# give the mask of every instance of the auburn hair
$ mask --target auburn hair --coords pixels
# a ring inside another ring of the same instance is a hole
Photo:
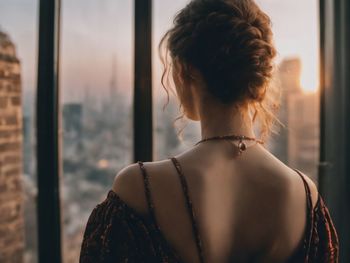
[[[193,0],[176,15],[171,29],[166,32],[159,45],[160,56],[164,66],[164,70],[162,78],[162,85],[167,90],[165,82],[174,61],[178,61],[183,65],[185,70],[189,64],[197,69],[201,74],[209,93],[223,103],[241,105],[246,103],[253,112],[253,121],[258,121],[261,128],[261,136],[264,137],[270,133],[276,118],[274,114],[279,106],[279,93],[271,83],[274,70],[274,60],[276,53],[273,41],[273,36],[270,17],[263,12],[253,0]]]

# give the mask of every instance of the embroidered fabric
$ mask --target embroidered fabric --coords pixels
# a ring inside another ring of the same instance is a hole
[[[93,210],[87,223],[82,244],[80,256],[80,263],[117,263],[121,262],[136,263],[148,262],[173,263],[185,263],[170,245],[163,235],[160,228],[157,223],[155,215],[155,209],[151,195],[151,191],[147,172],[142,162],[138,162],[143,176],[146,196],[149,212],[149,216],[142,216],[120,198],[116,192],[109,191],[106,199]],[[320,194],[314,208],[313,208],[310,190],[308,185],[304,177],[300,172],[296,170],[303,181],[307,198],[307,224],[303,242],[287,262],[302,262],[309,263],[313,262],[322,263],[329,263],[338,262],[339,244],[337,234],[328,210]],[[193,233],[197,248],[199,258],[201,263],[205,262],[203,251],[201,238],[198,229],[195,213],[188,189],[187,183],[180,164],[174,156],[171,159],[178,173],[181,183],[186,202],[186,206],[191,219]]]

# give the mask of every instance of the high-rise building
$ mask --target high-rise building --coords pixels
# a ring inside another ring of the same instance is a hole
[[[117,87],[116,70],[116,59],[117,58],[113,57],[112,65],[112,69],[110,83],[110,89],[109,94],[111,102],[111,104],[113,104],[118,92],[117,91]]]
[[[12,263],[23,262],[24,240],[23,198],[21,182],[22,170],[22,122],[21,89],[20,63],[16,55],[15,47],[7,34],[0,32],[0,194],[0,262],[5,263]]]
[[[63,109],[63,126],[64,132],[67,136],[69,134],[70,137],[74,137],[74,139],[81,138],[82,134],[82,105],[79,103],[71,103],[67,104],[64,104]]]
[[[114,55],[112,62],[111,68],[111,72],[109,84],[108,94],[107,98],[102,101],[102,111],[104,112],[106,119],[108,119],[112,121],[113,122],[118,122],[118,115],[121,113],[119,112],[125,109],[125,103],[123,97],[122,99],[123,94],[118,90],[117,77],[117,69],[116,58]]]
[[[290,97],[289,132],[288,140],[289,142],[289,149],[288,153],[289,157],[289,166],[300,169],[313,179],[315,181],[317,181],[317,175],[319,151],[319,106],[318,93],[309,93]]]
[[[281,90],[281,106],[278,117],[283,126],[280,126],[278,132],[278,136],[273,137],[271,143],[271,149],[274,154],[282,161],[287,164],[289,164],[289,123],[290,113],[293,108],[290,102],[290,98],[293,96],[302,94],[302,91],[300,83],[301,67],[301,62],[299,58],[290,58],[282,61],[278,68],[277,74],[276,78],[277,80],[275,84],[278,85]]]
[[[278,117],[284,126],[280,128],[279,135],[272,139],[271,148],[273,153],[281,160],[292,167],[303,171],[315,180],[317,175],[317,163],[319,144],[318,93],[311,93],[307,94],[303,92],[300,81],[301,75],[301,62],[299,58],[290,58],[282,61],[278,68],[277,77],[282,93],[281,106],[280,113]]]

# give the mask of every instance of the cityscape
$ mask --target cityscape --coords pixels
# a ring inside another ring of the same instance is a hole
[[[64,103],[61,108],[62,118],[62,160],[63,172],[61,190],[64,237],[63,246],[65,263],[76,262],[79,255],[83,231],[88,217],[95,205],[105,197],[117,172],[123,167],[132,162],[132,107],[116,84],[115,74],[110,75],[110,93],[105,100],[99,100],[88,92],[85,93],[80,103]],[[20,61],[16,58],[15,47],[9,36],[0,32],[0,106],[2,110],[0,132],[0,160],[2,164],[1,174],[8,182],[1,188],[2,205],[11,202],[10,210],[11,217],[1,219],[3,224],[15,222],[20,234],[13,241],[12,251],[18,257],[18,251],[22,251],[24,262],[32,263],[37,262],[36,253],[37,248],[36,233],[35,203],[36,197],[35,158],[35,136],[32,124],[34,116],[26,111],[22,118],[22,109],[30,106],[21,105],[20,94]],[[287,58],[279,64],[276,78],[282,90],[282,108],[278,117],[284,126],[280,126],[279,135],[271,137],[268,146],[275,155],[287,164],[304,172],[316,181],[319,133],[318,110],[318,93],[304,93],[300,85],[301,61],[297,58]],[[172,99],[164,111],[162,103],[155,105],[157,112],[155,128],[156,146],[156,159],[166,158],[180,152],[199,139],[199,125],[188,125],[184,130],[183,139],[180,139],[174,126],[174,120],[179,114],[176,102]],[[0,210],[4,211],[8,207],[0,206]],[[18,129],[23,130],[22,135]],[[20,162],[22,155],[22,168]],[[9,186],[15,184],[15,188]]]
[[[115,176],[120,169],[133,162],[133,147],[132,63],[124,57],[132,57],[128,30],[120,26],[117,33],[125,36],[119,52],[108,52],[106,44],[106,38],[101,38],[92,51],[85,47],[81,47],[84,51],[82,56],[91,55],[87,60],[78,57],[69,61],[63,59],[63,68],[68,68],[62,71],[61,87],[63,91],[61,103],[61,118],[62,172],[60,189],[62,212],[62,239],[64,263],[72,263],[78,261],[83,232],[88,217],[94,207],[105,198]],[[33,60],[36,53],[32,50],[23,52],[24,38],[15,38],[12,30],[2,27],[0,19],[0,237],[0,262],[8,263],[38,263],[36,203],[37,194],[35,148],[36,144],[35,117],[35,73]],[[282,105],[278,118],[282,125],[278,125],[278,134],[273,134],[266,145],[272,153],[289,166],[301,170],[317,183],[319,144],[319,95],[317,89],[307,91],[303,83],[303,73],[310,63],[297,53],[289,55],[282,54],[278,62],[274,83],[282,89]],[[175,155],[187,149],[200,138],[199,123],[174,121],[180,114],[176,100],[171,96],[168,106],[164,107],[167,99],[159,83],[161,68],[160,63],[154,63],[154,111],[154,159],[159,160]],[[76,49],[68,50],[77,41],[89,40],[85,31],[71,32],[63,37],[63,54],[72,57]],[[154,28],[157,41],[175,10],[155,8],[156,22],[162,26]],[[62,15],[67,17],[70,12],[75,13],[80,4],[67,3],[73,11],[65,11]],[[173,2],[173,9],[181,7],[186,1]],[[73,68],[79,66],[89,69],[83,73]],[[63,31],[70,26],[68,18],[63,25]],[[95,9],[95,4],[87,4],[90,11]],[[93,77],[88,75],[93,72],[96,76],[96,80],[90,81]],[[162,6],[168,4],[163,1],[157,5]],[[94,23],[102,17],[93,17]],[[125,0],[122,5],[130,8]],[[99,64],[103,60],[104,66],[100,68]],[[71,43],[66,44],[69,35]],[[300,1],[300,5],[304,5],[305,1]],[[128,15],[119,13],[124,18]],[[107,32],[110,28],[102,29]]]

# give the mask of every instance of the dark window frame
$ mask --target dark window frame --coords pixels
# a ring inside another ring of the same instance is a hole
[[[134,50],[135,54],[134,77],[134,120],[133,124],[134,144],[134,161],[153,161],[153,118],[152,87],[152,0],[134,0],[135,10],[134,9],[135,25],[135,37]]]
[[[38,218],[39,262],[44,263],[48,262],[57,263],[62,263],[60,196],[59,182],[61,169],[60,158],[60,131],[59,74],[60,13],[61,0],[40,0],[39,17],[39,41],[37,102],[36,108],[37,120],[36,124],[37,130],[37,165],[38,187]],[[153,157],[152,82],[152,0],[134,0],[135,12],[135,61],[134,94],[134,160],[152,161]]]
[[[350,251],[346,252],[345,248],[350,246],[349,224],[344,222],[350,222],[350,207],[338,205],[341,200],[350,202],[350,191],[343,186],[350,184],[350,177],[345,174],[350,171],[350,141],[346,136],[346,131],[350,130],[350,125],[345,118],[350,115],[350,103],[344,104],[350,97],[350,93],[346,87],[350,85],[350,72],[346,72],[345,68],[350,69],[350,53],[345,47],[350,46],[350,33],[345,24],[350,24],[350,3],[345,0],[319,0],[320,6],[320,51],[321,93],[320,122],[321,139],[319,175],[321,192],[329,202],[337,223],[339,222],[343,252],[341,250],[341,261],[350,261]],[[60,0],[40,0],[39,31],[38,80],[37,105],[37,161],[38,183],[38,218],[39,262],[44,263],[49,262],[62,263],[60,204],[59,185],[61,167],[60,162],[60,123],[58,70],[59,62],[59,48]],[[152,161],[153,155],[152,88],[152,0],[135,0],[135,33],[134,118],[134,160]],[[333,160],[334,149],[333,144],[339,144],[346,143],[341,149],[342,158],[338,161]],[[332,128],[335,123],[342,131],[341,136]],[[339,181],[329,180],[332,174],[336,174]],[[337,104],[340,94],[347,99]]]
[[[59,180],[61,168],[60,161],[59,128],[59,85],[58,81],[59,57],[60,9],[60,0],[41,0],[39,8],[39,41],[38,64],[38,77],[37,98],[36,113],[37,151],[37,163],[38,197],[37,203],[38,219],[38,254],[39,262],[45,262],[60,263],[62,260],[61,245],[61,226],[60,207]]]
[[[349,204],[350,200],[350,178],[349,174],[350,170],[350,141],[349,137],[350,125],[349,119],[350,113],[350,25],[350,2],[347,0],[319,0],[320,8],[320,44],[321,50],[320,54],[321,90],[320,102],[321,104],[320,121],[321,121],[319,185],[320,191],[326,202],[331,212],[333,220],[338,231],[340,243],[340,262],[350,262],[350,208]]]

